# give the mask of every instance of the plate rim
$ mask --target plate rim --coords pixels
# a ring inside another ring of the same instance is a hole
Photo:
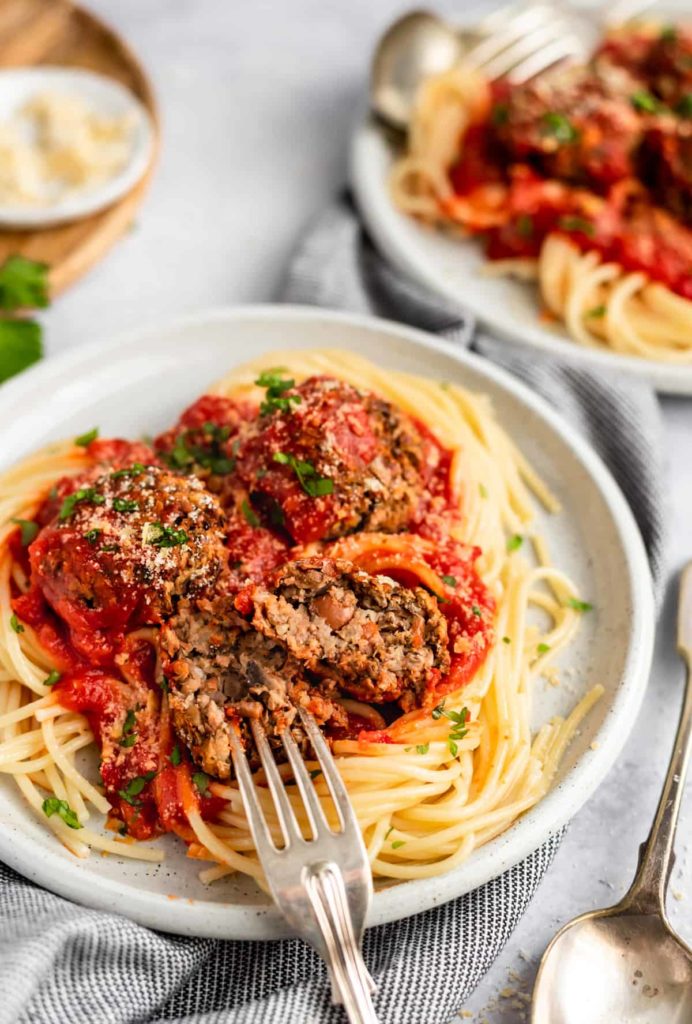
[[[100,361],[112,351],[140,347],[149,339],[194,327],[198,332],[211,322],[239,323],[245,320],[320,321],[389,333],[392,338],[450,356],[462,369],[467,365],[529,408],[560,438],[596,485],[611,514],[619,536],[633,594],[632,620],[638,624],[637,644],[630,644],[619,688],[621,706],[608,712],[616,721],[605,720],[601,729],[608,729],[608,740],[575,765],[569,778],[559,783],[530,811],[486,847],[487,855],[470,869],[468,864],[439,876],[402,883],[376,892],[367,926],[385,924],[434,907],[492,880],[537,849],[575,815],[605,778],[620,753],[634,723],[646,689],[653,652],[655,611],[650,571],[642,539],[632,513],[612,474],[586,440],[546,401],[505,370],[479,356],[418,329],[380,318],[306,306],[263,304],[213,308],[121,334],[108,340],[75,347],[35,366],[4,385],[4,398],[14,403],[30,397],[36,383],[47,384],[97,355]],[[54,892],[89,908],[110,911],[118,900],[128,907],[127,917],[143,925],[178,934],[212,938],[270,940],[289,934],[273,907],[192,901],[192,906],[184,899],[169,899],[137,889],[134,902],[131,888],[126,882],[105,878],[88,891],[76,860],[61,857],[62,847],[56,848],[56,856],[47,856],[41,843],[15,828],[0,831],[0,854],[9,866]],[[463,885],[454,880],[463,870]]]
[[[463,313],[471,313],[481,325],[505,340],[529,350],[535,350],[583,365],[597,371],[626,372],[648,381],[659,393],[692,396],[692,366],[661,362],[587,347],[560,335],[548,336],[534,326],[519,324],[514,330],[493,318],[492,310],[472,296],[461,299],[444,274],[437,274],[427,258],[404,234],[410,220],[394,207],[379,171],[379,163],[388,159],[391,148],[381,130],[367,113],[358,119],[350,141],[349,164],[349,180],[366,227],[379,248],[395,268]]]

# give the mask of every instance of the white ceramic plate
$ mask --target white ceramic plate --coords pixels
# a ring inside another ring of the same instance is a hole
[[[93,188],[88,188],[58,203],[42,207],[0,205],[0,224],[6,227],[39,228],[77,219],[99,211],[122,197],[139,181],[150,163],[153,145],[153,128],[147,111],[132,92],[119,83],[105,76],[82,69],[38,65],[30,68],[0,70],[0,123],[8,121],[35,95],[48,92],[83,98],[89,107],[108,117],[118,117],[128,114],[133,115],[134,123],[129,160],[119,173]]]
[[[3,387],[0,408],[0,469],[49,440],[73,436],[98,424],[103,435],[154,433],[175,420],[180,410],[233,365],[270,350],[337,346],[359,352],[382,365],[463,384],[490,395],[501,421],[561,500],[565,513],[542,523],[553,556],[595,606],[562,663],[572,671],[560,689],[538,683],[533,694],[535,723],[568,710],[595,681],[604,684],[605,695],[588,717],[566,755],[555,788],[537,807],[455,870],[445,876],[388,887],[376,894],[369,921],[372,926],[414,914],[475,888],[521,860],[570,819],[606,775],[630,731],[645,688],[652,651],[654,612],[648,567],[640,536],[625,500],[600,460],[560,417],[522,385],[490,364],[420,332],[379,320],[301,308],[267,306],[214,312],[154,330],[75,350],[35,368]],[[158,929],[201,936],[268,939],[284,933],[282,924],[264,896],[249,881],[227,879],[206,888],[196,878],[200,866],[185,857],[183,844],[170,836],[161,841],[167,850],[166,864],[154,867],[97,855],[82,861],[71,856],[25,805],[11,780],[0,779],[0,858],[42,885],[91,907],[114,910]]]
[[[692,366],[681,366],[585,347],[571,340],[560,324],[543,324],[539,318],[540,304],[537,286],[508,278],[494,278],[480,273],[485,260],[480,242],[445,235],[424,226],[399,211],[392,203],[387,184],[394,157],[394,151],[379,128],[370,121],[361,121],[354,134],[351,152],[351,178],[357,201],[369,231],[379,248],[394,266],[457,307],[475,315],[480,322],[511,344],[519,343],[549,354],[569,357],[593,368],[618,372],[628,371],[649,381],[659,392],[692,395]]]

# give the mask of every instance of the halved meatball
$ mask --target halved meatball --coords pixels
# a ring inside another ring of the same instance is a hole
[[[422,492],[424,465],[427,454],[424,441],[412,420],[384,400],[333,378],[313,377],[294,387],[292,381],[280,381],[277,375],[274,387],[281,397],[263,405],[258,418],[243,432],[237,456],[237,472],[250,496],[252,514],[270,526],[283,528],[295,542],[303,543],[338,537],[360,528],[395,532],[409,521]]]
[[[29,549],[32,580],[68,628],[75,647],[93,660],[109,661],[124,629],[145,623],[156,623],[172,612],[178,599],[212,592],[227,563],[227,553],[224,544],[225,518],[215,498],[206,492],[197,479],[179,477],[160,468],[138,464],[98,476],[73,481],[74,490],[64,497],[51,522],[42,530]]]
[[[175,730],[188,747],[194,759],[209,774],[222,779],[230,777],[230,730],[236,729],[244,742],[249,739],[249,719],[261,720],[269,734],[270,742],[280,750],[279,735],[289,726],[300,743],[306,741],[296,721],[296,706],[305,706],[320,724],[330,723],[337,727],[346,725],[346,712],[335,700],[336,685],[321,686],[319,691],[306,680],[303,667],[289,653],[285,646],[258,633],[235,610],[226,595],[215,598],[182,603],[177,613],[160,631],[160,650],[164,672],[169,684],[169,700]],[[252,761],[256,761],[252,744],[247,744]]]
[[[406,588],[386,577],[370,575],[347,561],[313,557],[290,562],[280,568],[266,584],[258,584],[239,595],[235,603],[241,612],[251,613],[252,626],[270,641],[281,644],[312,673],[326,680],[332,680],[349,693],[362,700],[378,703],[399,700],[407,692],[420,693],[435,670],[443,674],[449,667],[446,622],[434,597],[421,588]]]

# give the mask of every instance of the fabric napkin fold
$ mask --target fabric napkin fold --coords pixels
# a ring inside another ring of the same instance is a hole
[[[162,935],[114,914],[87,910],[49,893],[0,864],[0,1024],[282,1024],[343,1024],[343,1011],[330,1005],[327,971],[314,953],[299,941],[226,942]],[[505,367],[547,398],[589,439],[611,469],[631,505],[647,546],[657,594],[661,593],[664,567],[665,519],[661,420],[655,396],[644,383],[589,370],[567,355],[558,360],[498,340],[476,330],[474,320],[393,271],[371,246],[348,196],[343,198],[314,223],[296,252],[282,295],[283,300],[376,314],[434,332]],[[366,932],[363,955],[379,986],[375,1002],[381,1024],[448,1024],[491,965],[527,906],[560,844],[559,833],[519,864],[477,890],[425,913]]]

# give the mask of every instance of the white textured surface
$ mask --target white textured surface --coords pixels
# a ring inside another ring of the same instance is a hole
[[[49,352],[89,343],[115,332],[212,305],[272,298],[299,230],[345,180],[348,137],[365,76],[370,48],[380,29],[405,5],[397,0],[258,0],[248,4],[224,0],[92,0],[92,6],[124,32],[151,72],[163,112],[164,144],[160,168],[134,229],[100,265],[45,315]],[[649,693],[637,727],[621,759],[595,797],[575,819],[550,872],[511,941],[467,1007],[490,1024],[519,1024],[522,1015],[501,998],[501,1008],[478,1012],[508,984],[508,969],[529,980],[540,954],[557,927],[581,911],[613,902],[625,889],[634,871],[638,843],[648,830],[673,735],[682,677],[673,649],[673,607],[669,594]],[[686,400],[664,401],[670,463],[672,540],[670,564],[671,574],[692,554],[692,404]],[[686,894],[684,901],[671,900],[671,918],[690,941],[692,937],[692,867],[687,849],[692,818],[689,802],[680,829],[673,889]],[[446,0],[435,6],[450,13],[455,5]],[[420,1009],[410,1020],[424,1024]]]

